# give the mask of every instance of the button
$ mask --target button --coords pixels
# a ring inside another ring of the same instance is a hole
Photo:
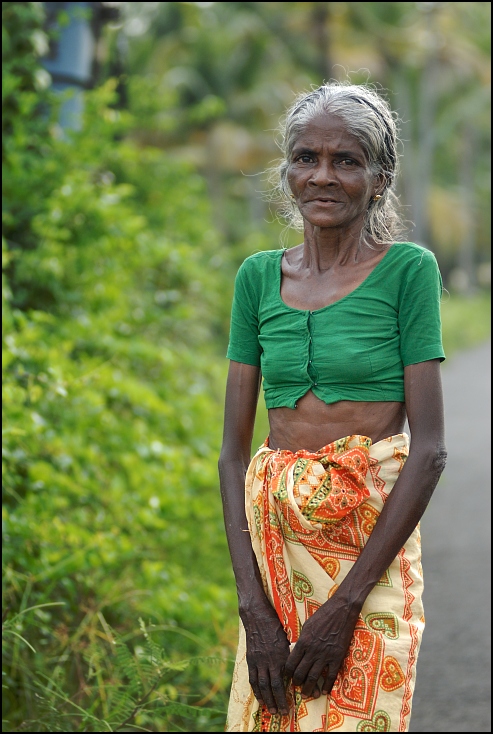
[[[312,364],[312,360],[309,360],[309,364]]]

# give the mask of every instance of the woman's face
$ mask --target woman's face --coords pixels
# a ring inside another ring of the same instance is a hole
[[[345,229],[363,225],[364,216],[372,197],[383,189],[383,181],[371,172],[362,146],[353,135],[347,132],[344,122],[335,115],[327,114],[314,118],[306,127],[294,145],[287,173],[287,180],[298,207],[304,219],[315,227]]]

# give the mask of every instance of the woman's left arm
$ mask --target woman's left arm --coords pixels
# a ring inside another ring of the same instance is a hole
[[[404,375],[406,408],[412,439],[408,458],[388,498],[363,551],[335,594],[305,622],[300,637],[288,659],[285,670],[295,685],[301,685],[303,696],[320,696],[317,681],[322,674],[326,677],[321,692],[330,693],[349,646],[359,614],[367,597],[413,532],[426,508],[446,463],[446,451],[444,441],[443,403],[439,360],[435,359],[405,367]]]

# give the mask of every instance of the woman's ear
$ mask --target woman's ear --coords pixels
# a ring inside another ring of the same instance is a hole
[[[375,185],[374,196],[379,196],[381,197],[384,193],[387,187],[387,177],[383,173],[379,173],[375,178]]]

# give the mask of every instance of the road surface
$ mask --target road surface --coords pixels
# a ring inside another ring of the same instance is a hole
[[[442,369],[445,403],[446,441],[448,452],[447,466],[422,521],[423,562],[425,583],[424,600],[426,623],[417,669],[417,678],[410,732],[491,732],[490,695],[491,691],[490,656],[490,497],[491,493],[490,356],[490,344],[484,344],[446,360]]]

